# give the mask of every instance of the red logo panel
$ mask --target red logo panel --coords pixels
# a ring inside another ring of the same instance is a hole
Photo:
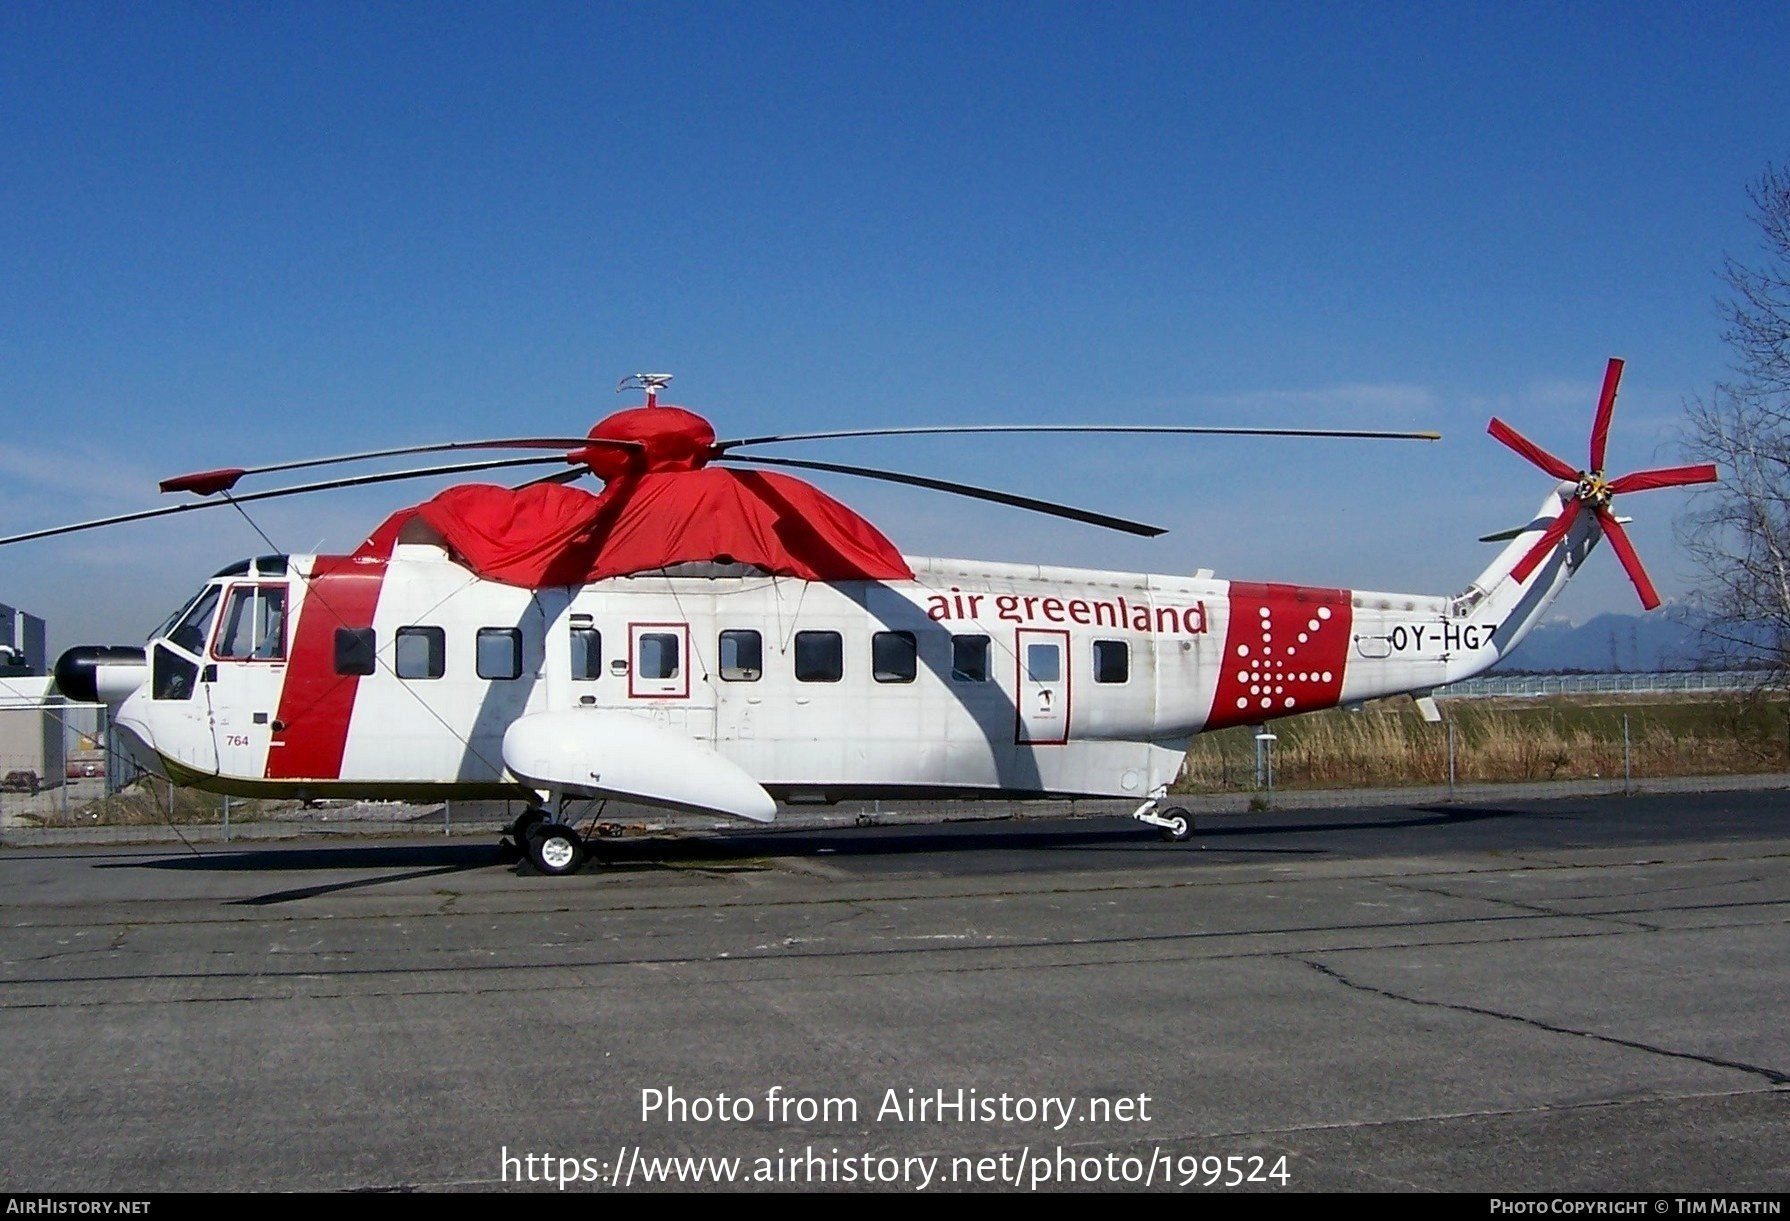
[[[1252,723],[1338,704],[1351,637],[1352,605],[1348,590],[1234,582],[1229,587],[1229,618],[1217,690],[1205,730]]]

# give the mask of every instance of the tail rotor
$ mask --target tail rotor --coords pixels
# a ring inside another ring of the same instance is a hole
[[[1624,361],[1613,357],[1608,363],[1590,437],[1588,470],[1576,470],[1496,418],[1491,421],[1487,432],[1555,479],[1576,484],[1575,491],[1561,513],[1512,570],[1515,580],[1525,581],[1567,535],[1582,511],[1593,512],[1646,609],[1660,606],[1660,599],[1622,525],[1609,506],[1616,494],[1713,482],[1719,478],[1716,466],[1707,464],[1640,471],[1606,480],[1604,469],[1609,431]]]

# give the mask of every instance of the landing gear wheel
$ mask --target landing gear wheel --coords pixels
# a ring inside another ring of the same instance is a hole
[[[498,847],[500,859],[507,863],[519,861],[526,854],[529,836],[533,829],[549,821],[547,812],[538,807],[529,807],[500,833],[507,838],[501,839]]]
[[[1162,812],[1160,817],[1168,820],[1170,825],[1160,828],[1162,838],[1169,842],[1186,842],[1193,838],[1195,827],[1192,814],[1187,809],[1175,807]]]
[[[530,833],[535,827],[550,821],[546,811],[538,807],[531,806],[518,816],[505,832],[513,837],[517,845],[526,845]]]
[[[538,872],[552,876],[572,875],[581,868],[586,858],[586,849],[582,838],[574,828],[563,824],[543,822],[532,826],[527,834],[526,849],[529,861]]]

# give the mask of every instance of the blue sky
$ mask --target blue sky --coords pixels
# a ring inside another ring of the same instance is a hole
[[[637,369],[677,373],[671,399],[708,415],[722,434],[943,422],[1139,422],[1440,428],[1440,445],[1257,442],[867,441],[784,452],[962,478],[1161,523],[1173,532],[1153,544],[886,486],[818,479],[908,550],[1426,592],[1458,590],[1491,556],[1474,536],[1524,520],[1548,482],[1483,434],[1494,412],[1577,465],[1606,357],[1628,358],[1611,469],[1668,463],[1682,403],[1723,376],[1715,267],[1754,248],[1744,189],[1768,163],[1790,160],[1790,110],[1780,62],[1790,23],[1783,6],[827,4],[783,5],[10,5],[0,6],[0,523],[7,532],[148,506],[169,473],[457,437],[577,432],[621,405],[613,384]],[[53,644],[137,639],[214,568],[268,547],[229,509],[0,550],[0,598],[49,618]],[[430,494],[423,485],[288,502],[253,515],[280,550],[347,549],[392,509]],[[1690,589],[1671,537],[1677,492],[1626,500],[1641,552],[1668,597]],[[1601,555],[1562,603],[1570,616],[1639,608],[1611,555]]]

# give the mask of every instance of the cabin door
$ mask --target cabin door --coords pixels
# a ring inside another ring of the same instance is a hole
[[[621,683],[607,683],[606,705],[617,701],[632,711],[696,739],[712,743],[715,737],[716,705],[714,689],[707,677],[707,668],[695,654],[689,622],[629,622],[626,639],[626,670]]]
[[[1036,745],[1061,745],[1068,740],[1071,699],[1068,631],[1016,629],[1017,709],[1016,743]]]
[[[286,611],[288,586],[283,583],[239,583],[230,587],[202,677],[214,727],[219,772],[227,777],[256,778],[263,776],[285,677],[287,653]]]

